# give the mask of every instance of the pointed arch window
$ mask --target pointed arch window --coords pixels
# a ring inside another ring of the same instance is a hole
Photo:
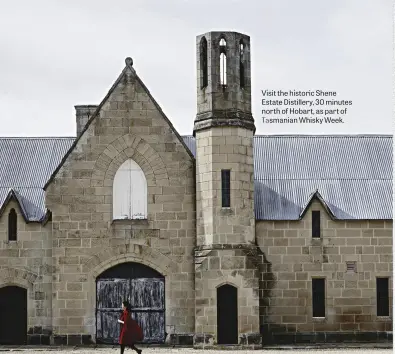
[[[208,86],[208,60],[207,45],[207,41],[205,37],[204,36],[201,40],[200,45],[200,69],[201,89],[202,89]]]
[[[224,88],[227,84],[227,65],[226,46],[226,40],[223,38],[221,38],[220,41],[219,46],[220,44],[220,83]]]
[[[130,158],[124,162],[119,168],[115,175],[113,183],[113,219],[147,219],[147,182],[144,173],[138,164]]]
[[[11,209],[8,216],[8,240],[11,241],[17,241],[17,215],[15,209]]]
[[[240,83],[240,87],[243,88],[245,87],[245,76],[244,57],[244,52],[245,48],[243,40],[240,40],[239,51],[240,49],[240,56],[239,71]]]

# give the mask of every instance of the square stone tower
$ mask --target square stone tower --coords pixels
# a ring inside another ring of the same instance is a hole
[[[251,111],[251,91],[250,40],[249,36],[233,32],[211,32],[197,37],[197,114],[194,127],[196,142],[197,247],[195,252],[196,322],[195,346],[215,344],[260,344],[259,323],[259,257],[255,239],[254,193],[253,138],[255,130],[254,120]]]

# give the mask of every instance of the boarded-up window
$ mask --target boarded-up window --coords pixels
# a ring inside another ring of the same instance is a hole
[[[315,238],[319,238],[321,237],[321,233],[320,231],[321,227],[320,222],[320,211],[312,211],[312,237]]]
[[[323,278],[313,278],[312,281],[312,297],[313,317],[325,317],[325,279]]]
[[[144,174],[139,165],[131,159],[129,159],[122,164],[115,175],[113,185],[113,219],[147,219],[147,182]]]
[[[389,316],[390,311],[389,310],[389,278],[383,277],[382,279],[381,277],[376,279],[376,290],[377,312],[377,316]]]

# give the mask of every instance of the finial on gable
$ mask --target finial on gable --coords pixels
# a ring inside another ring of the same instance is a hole
[[[127,57],[125,60],[126,65],[131,66],[133,66],[133,59],[131,57]]]

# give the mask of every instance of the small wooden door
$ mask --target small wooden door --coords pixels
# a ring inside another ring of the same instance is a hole
[[[24,345],[27,341],[27,290],[17,286],[7,286],[0,289],[0,345]]]
[[[238,313],[237,306],[238,308],[237,295],[237,288],[233,286],[227,284],[217,288],[217,326],[218,344],[238,344]]]

